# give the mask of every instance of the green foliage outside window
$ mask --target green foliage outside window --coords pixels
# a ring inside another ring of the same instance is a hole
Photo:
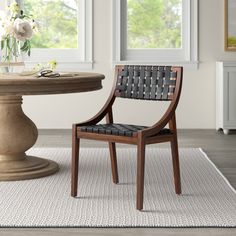
[[[228,47],[234,47],[235,49],[236,45],[236,37],[231,36],[229,37],[228,38]]]
[[[182,0],[127,0],[127,14],[128,20],[127,24],[128,42],[127,42],[129,48],[181,48],[182,45],[181,40],[182,9]]]
[[[39,25],[39,33],[32,38],[32,42],[31,44],[33,48],[78,48],[78,0],[24,0],[24,7],[26,11],[31,13],[35,20]]]
[[[127,0],[128,8],[127,17],[128,48],[181,48],[182,44],[181,39],[182,9],[182,0]],[[78,0],[24,0],[24,6],[26,11],[31,13],[35,20],[39,23],[40,29],[38,34],[33,37],[32,42],[32,48],[78,48]]]

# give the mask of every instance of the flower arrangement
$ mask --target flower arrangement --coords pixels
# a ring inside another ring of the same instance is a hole
[[[37,31],[37,25],[35,21],[30,16],[26,15],[20,8],[17,2],[13,1],[6,11],[0,13],[0,37],[2,56],[2,61],[10,63],[11,62],[17,62],[17,58],[19,57],[22,52],[30,56],[31,52],[31,44],[30,40],[35,32]]]
[[[55,70],[58,64],[56,60],[51,60],[48,62],[48,66],[51,70]]]
[[[37,63],[39,64],[37,64],[33,67],[32,71],[34,71],[38,72],[38,71],[46,69],[55,70],[58,64],[56,60],[51,60],[46,63],[48,64]]]

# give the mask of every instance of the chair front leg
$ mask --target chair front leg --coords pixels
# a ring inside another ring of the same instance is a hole
[[[144,187],[144,183],[145,165],[145,143],[143,139],[144,138],[139,138],[137,149],[137,184],[136,207],[138,210],[142,210],[143,208],[143,201]]]
[[[80,138],[79,140],[76,136],[76,127],[73,127],[72,142],[72,155],[71,172],[71,195],[72,197],[76,197],[77,195],[78,182],[78,178],[79,160],[79,156]]]
[[[114,142],[109,142],[109,149],[110,153],[111,165],[112,171],[113,183],[117,184],[119,181],[118,174],[117,159],[116,150],[116,146]]]
[[[173,139],[171,141],[171,146],[172,158],[173,168],[174,176],[175,190],[176,194],[181,194],[181,181],[180,174],[179,157],[178,146],[177,139],[177,135],[174,135]]]

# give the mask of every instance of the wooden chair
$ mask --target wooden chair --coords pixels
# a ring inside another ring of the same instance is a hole
[[[72,144],[72,165],[71,188],[71,196],[77,196],[78,171],[79,161],[79,142],[81,138],[88,139],[107,141],[109,145],[113,182],[118,184],[118,174],[116,150],[115,143],[121,143],[137,145],[137,184],[136,207],[139,210],[143,209],[144,174],[145,164],[145,145],[164,142],[170,142],[171,146],[173,166],[175,190],[176,194],[181,194],[181,187],[179,163],[176,123],[175,111],[181,94],[183,67],[159,66],[131,66],[127,65],[123,66],[120,65],[115,67],[115,82],[110,96],[103,108],[91,119],[85,122],[73,125]],[[117,97],[135,99],[159,101],[171,101],[168,108],[160,120],[151,127],[133,125],[119,124],[113,123],[112,105]],[[105,116],[106,118],[106,124],[98,124]],[[168,124],[169,128],[165,128]]]

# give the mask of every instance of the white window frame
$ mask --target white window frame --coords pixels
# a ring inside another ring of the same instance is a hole
[[[63,70],[87,69],[92,69],[93,65],[93,41],[92,43],[93,35],[93,4],[93,0],[80,0],[79,7],[80,16],[79,23],[78,28],[79,26],[80,33],[78,37],[79,45],[79,49],[31,49],[31,57],[25,57],[24,61],[26,66],[32,68],[35,64],[40,63],[46,63],[50,60],[55,59],[58,63],[58,69]],[[18,4],[23,4],[23,0],[17,0]]]
[[[182,28],[182,48],[178,49],[127,49],[127,34],[126,25],[125,19],[127,19],[127,0],[113,0],[112,8],[113,16],[113,28],[112,32],[113,40],[113,64],[127,64],[125,63],[133,64],[155,64],[157,63],[175,65],[180,65],[191,68],[198,68],[198,4],[198,0],[183,0]]]

